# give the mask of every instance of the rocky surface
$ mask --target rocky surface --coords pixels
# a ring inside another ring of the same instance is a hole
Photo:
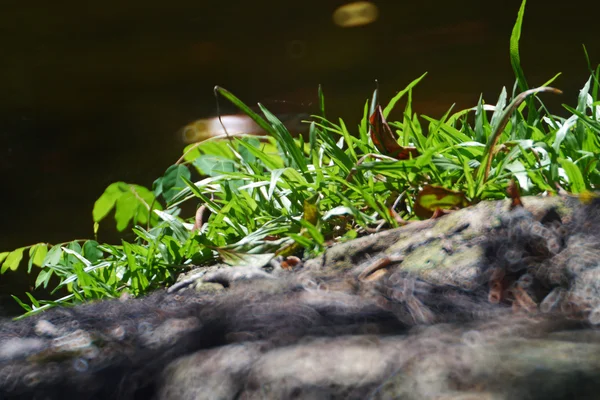
[[[36,317],[0,324],[0,398],[181,399],[366,399],[434,399],[522,399],[600,398],[600,336],[595,328],[600,319],[600,200],[581,206],[575,198],[523,198],[524,207],[509,211],[509,202],[487,202],[434,220],[422,221],[331,247],[321,256],[286,271],[275,264],[266,269],[212,267],[193,271],[171,288],[141,299],[99,302],[68,309],[54,309]]]

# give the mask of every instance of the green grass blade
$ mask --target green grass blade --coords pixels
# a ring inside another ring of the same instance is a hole
[[[521,66],[519,50],[519,44],[524,14],[526,4],[526,0],[523,0],[510,38],[510,59],[519,87],[522,92],[526,91],[528,87],[524,73]]]
[[[565,171],[566,174],[569,179],[570,187],[572,193],[580,193],[586,190],[586,186],[585,181],[581,172],[578,166],[570,160],[559,158],[558,160],[561,165]]]
[[[266,109],[263,105],[259,103],[259,106],[261,110],[265,115],[267,119],[272,125],[272,130],[275,131],[275,136],[287,157],[291,160],[295,168],[299,169],[301,172],[306,173],[308,170],[306,158],[303,153],[303,150],[295,143],[294,139],[287,129],[283,124],[276,116]]]
[[[392,98],[388,104],[383,110],[383,115],[386,120],[390,113],[398,101],[408,92],[422,80],[427,74],[427,72],[418,78],[414,80],[404,89],[398,93]],[[375,94],[374,97],[375,99]]]
[[[273,136],[275,133],[273,127],[266,122],[262,117],[253,111],[244,103],[230,92],[225,89],[215,85],[214,91],[224,97],[237,107],[245,114],[249,117],[258,125],[264,130]]]
[[[326,118],[325,109],[325,105],[324,94],[322,89],[322,85],[319,85],[318,88],[318,94],[319,108],[320,114],[322,118]]]

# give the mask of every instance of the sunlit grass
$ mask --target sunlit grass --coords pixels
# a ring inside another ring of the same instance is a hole
[[[517,80],[511,92],[502,87],[495,103],[486,103],[483,99],[473,108],[456,112],[451,109],[440,120],[416,113],[412,107],[413,92],[425,75],[414,80],[388,102],[379,104],[377,90],[366,103],[360,125],[351,128],[342,120],[326,119],[324,93],[319,87],[320,114],[311,120],[308,138],[294,137],[274,115],[260,104],[261,116],[224,88],[216,88],[216,93],[236,105],[266,132],[266,137],[235,136],[212,139],[186,147],[180,160],[157,179],[152,189],[120,182],[111,185],[94,205],[93,218],[97,225],[113,212],[120,232],[133,223],[137,240],[116,245],[100,244],[93,240],[52,245],[41,243],[0,254],[1,271],[16,270],[28,251],[28,272],[37,274],[36,287],[47,287],[53,276],[59,280],[58,288],[66,288],[70,295],[55,301],[38,300],[28,293],[14,297],[29,315],[54,305],[120,296],[125,291],[137,297],[164,285],[172,284],[178,273],[194,266],[223,262],[234,265],[264,266],[276,255],[313,256],[331,244],[428,217],[440,209],[456,209],[485,200],[504,198],[510,181],[517,181],[524,195],[556,194],[560,191],[578,194],[597,190],[600,183],[600,103],[598,96],[600,68],[592,70],[574,105],[551,112],[543,103],[540,92],[559,92],[548,87],[556,77],[538,88],[530,89],[520,66],[518,46],[523,16],[522,6],[511,37],[510,56]],[[387,119],[400,100],[406,100],[401,120],[387,123]],[[191,202],[199,209],[195,216],[182,216],[182,205]],[[192,171],[204,178],[192,183]]]

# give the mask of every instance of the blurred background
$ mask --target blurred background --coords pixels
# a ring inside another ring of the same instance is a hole
[[[377,78],[383,103],[425,71],[430,73],[414,92],[414,110],[438,118],[455,102],[458,109],[474,106],[481,94],[493,105],[503,85],[511,89],[514,81],[509,59],[509,38],[521,0],[391,1],[356,2],[335,0],[202,2],[187,0],[156,1],[142,0],[87,2],[76,1],[4,0],[0,20],[0,252],[41,241],[52,243],[93,236],[92,205],[108,185],[116,180],[148,186],[178,159],[185,145],[181,129],[196,120],[217,116],[213,86],[222,85],[250,105],[260,101],[276,113],[294,116],[314,112],[318,85],[323,84],[328,117],[342,117],[352,129],[361,119],[363,104],[371,94]],[[564,74],[553,84],[566,92],[560,99],[548,99],[553,112],[560,113],[560,102],[572,104],[589,75],[581,44],[586,45],[594,66],[600,61],[600,42],[597,31],[597,0],[572,0],[568,2],[528,2],[521,42],[521,61],[530,86],[542,84],[559,71]],[[0,292],[8,286],[31,284],[10,274],[0,276]],[[118,241],[116,233],[102,229],[100,241]],[[237,111],[221,100],[221,111],[227,115]]]

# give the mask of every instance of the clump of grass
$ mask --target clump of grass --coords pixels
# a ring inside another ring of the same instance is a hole
[[[475,107],[453,113],[451,109],[439,120],[412,111],[413,90],[425,75],[417,78],[382,107],[376,90],[365,105],[362,120],[357,129],[349,129],[343,120],[325,119],[323,91],[319,88],[320,113],[310,124],[308,140],[293,136],[273,114],[260,104],[261,117],[230,92],[217,86],[216,93],[232,102],[266,131],[267,135],[214,138],[188,146],[181,158],[156,180],[152,189],[120,182],[110,185],[94,205],[93,216],[96,226],[115,210],[116,227],[122,232],[133,222],[137,239],[132,243],[122,241],[120,245],[99,244],[95,239],[53,245],[40,243],[0,254],[1,273],[18,268],[27,250],[29,256],[28,273],[37,272],[36,287],[47,287],[53,276],[60,281],[52,292],[65,287],[71,294],[55,301],[38,300],[26,292],[30,305],[13,295],[28,315],[58,304],[68,304],[95,299],[119,297],[124,291],[137,296],[174,281],[179,271],[220,261],[234,265],[264,265],[277,254],[316,255],[331,243],[344,241],[385,228],[391,228],[447,210],[462,207],[484,200],[504,198],[510,181],[518,182],[524,195],[553,194],[563,190],[576,194],[597,190],[600,183],[600,103],[598,99],[600,67],[595,69],[581,91],[575,107],[563,106],[570,115],[567,119],[550,113],[537,96],[539,92],[560,92],[548,87],[556,77],[538,88],[529,89],[520,65],[518,46],[525,2],[523,2],[511,37],[510,56],[517,80],[510,96],[504,87],[494,106],[480,100]],[[401,121],[386,122],[391,111],[402,98],[407,99]],[[198,209],[195,217],[183,218],[181,205],[193,201]],[[191,182],[193,170],[205,178]]]

